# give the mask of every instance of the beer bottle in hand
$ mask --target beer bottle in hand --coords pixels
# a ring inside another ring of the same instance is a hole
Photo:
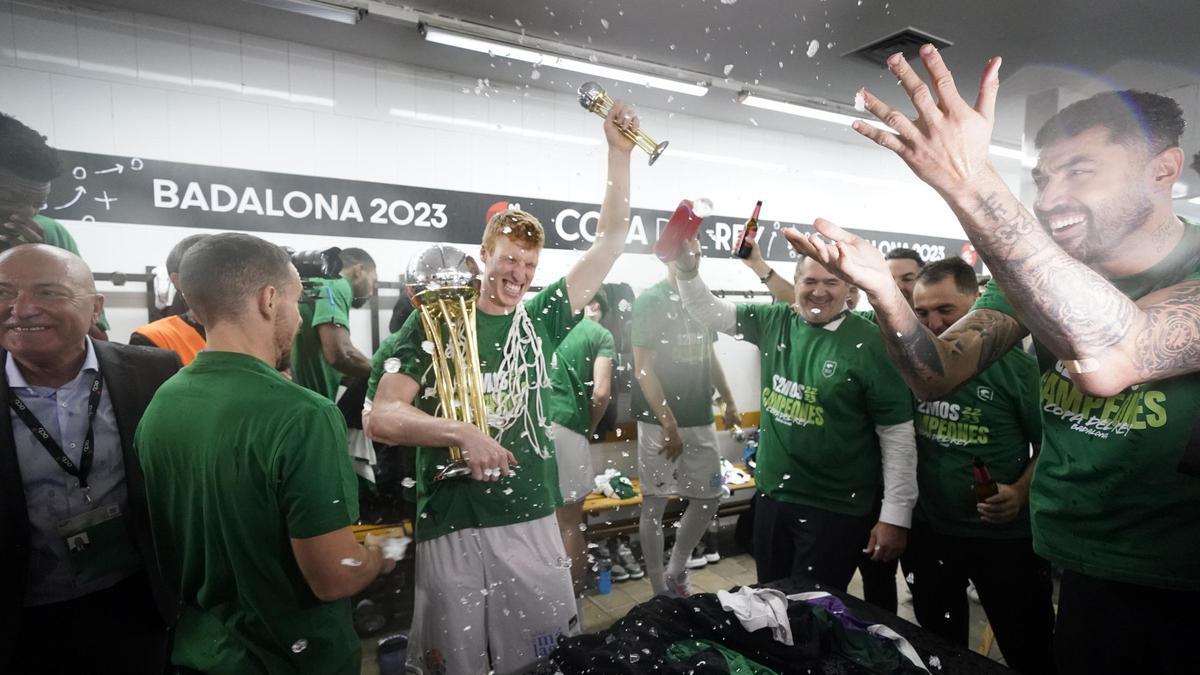
[[[746,223],[734,251],[734,255],[739,258],[745,259],[749,257],[751,253],[751,246],[755,240],[758,227],[758,220],[762,204],[761,200],[756,203],[755,208],[751,217]]]
[[[973,461],[974,484],[973,489],[978,502],[982,502],[994,495],[998,494],[998,487],[995,481],[991,478],[989,470],[985,462],[980,457],[975,457]]]

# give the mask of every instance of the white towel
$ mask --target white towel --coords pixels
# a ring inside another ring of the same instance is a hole
[[[736,592],[720,591],[716,594],[724,611],[732,611],[747,631],[752,632],[769,627],[775,640],[789,646],[794,645],[787,611],[788,599],[780,590],[765,588],[755,589],[742,585]]]

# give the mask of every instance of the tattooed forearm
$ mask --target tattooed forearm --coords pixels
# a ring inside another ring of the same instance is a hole
[[[1193,281],[1183,283],[1165,290],[1166,297],[1144,309],[1145,321],[1135,339],[1134,364],[1142,381],[1160,379],[1193,371],[1200,368],[1200,282]]]
[[[986,231],[986,237],[991,239],[989,248],[994,248],[1004,259],[1027,258],[1038,251],[1034,248],[1027,246],[1026,237],[1033,233],[1041,231],[1038,223],[1016,200],[1011,193],[1004,194],[993,192],[979,195],[976,212],[990,224],[990,228]]]
[[[1039,257],[1036,264],[1021,273],[1022,282],[1009,281],[1008,274],[997,273],[1006,293],[1015,306],[1035,309],[1026,313],[1025,318],[1030,329],[1057,355],[1093,356],[1120,342],[1130,333],[1137,310],[1137,305],[1098,274],[1074,259],[1061,261],[1050,255]],[[1058,253],[1066,259],[1066,253]]]
[[[1007,315],[991,310],[978,310],[970,313],[940,336],[935,335],[917,321],[915,315],[911,315],[911,321],[901,320],[881,326],[889,355],[911,389],[921,398],[928,400],[943,397],[962,383],[988,367],[1021,340],[1025,333],[1018,322]]]

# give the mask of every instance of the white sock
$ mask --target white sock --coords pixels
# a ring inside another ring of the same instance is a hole
[[[668,497],[652,496],[645,496],[642,501],[639,522],[639,536],[646,565],[646,571],[655,594],[666,594],[667,590],[664,578],[664,538],[662,520],[668,501]]]
[[[674,546],[665,573],[672,576],[679,576],[684,570],[693,550],[705,533],[716,512],[719,498],[703,499],[689,499],[689,504],[679,522]]]

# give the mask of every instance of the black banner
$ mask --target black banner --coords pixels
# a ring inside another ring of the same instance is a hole
[[[593,241],[599,214],[598,205],[237,169],[60,150],[67,172],[55,181],[43,215],[58,219],[279,233],[475,244],[480,241],[485,214],[496,202],[507,202],[537,216],[544,223],[548,248],[585,250]],[[965,240],[860,230],[854,232],[873,241],[883,252],[899,247],[914,248],[928,261],[959,254],[975,265],[974,251]],[[746,214],[737,217],[712,215],[703,221],[701,241],[709,255],[728,255],[752,206],[748,201]],[[672,212],[634,207],[626,252],[649,253]],[[811,225],[763,220],[758,241],[769,260],[790,260],[793,256],[780,230],[791,226],[811,232]]]

